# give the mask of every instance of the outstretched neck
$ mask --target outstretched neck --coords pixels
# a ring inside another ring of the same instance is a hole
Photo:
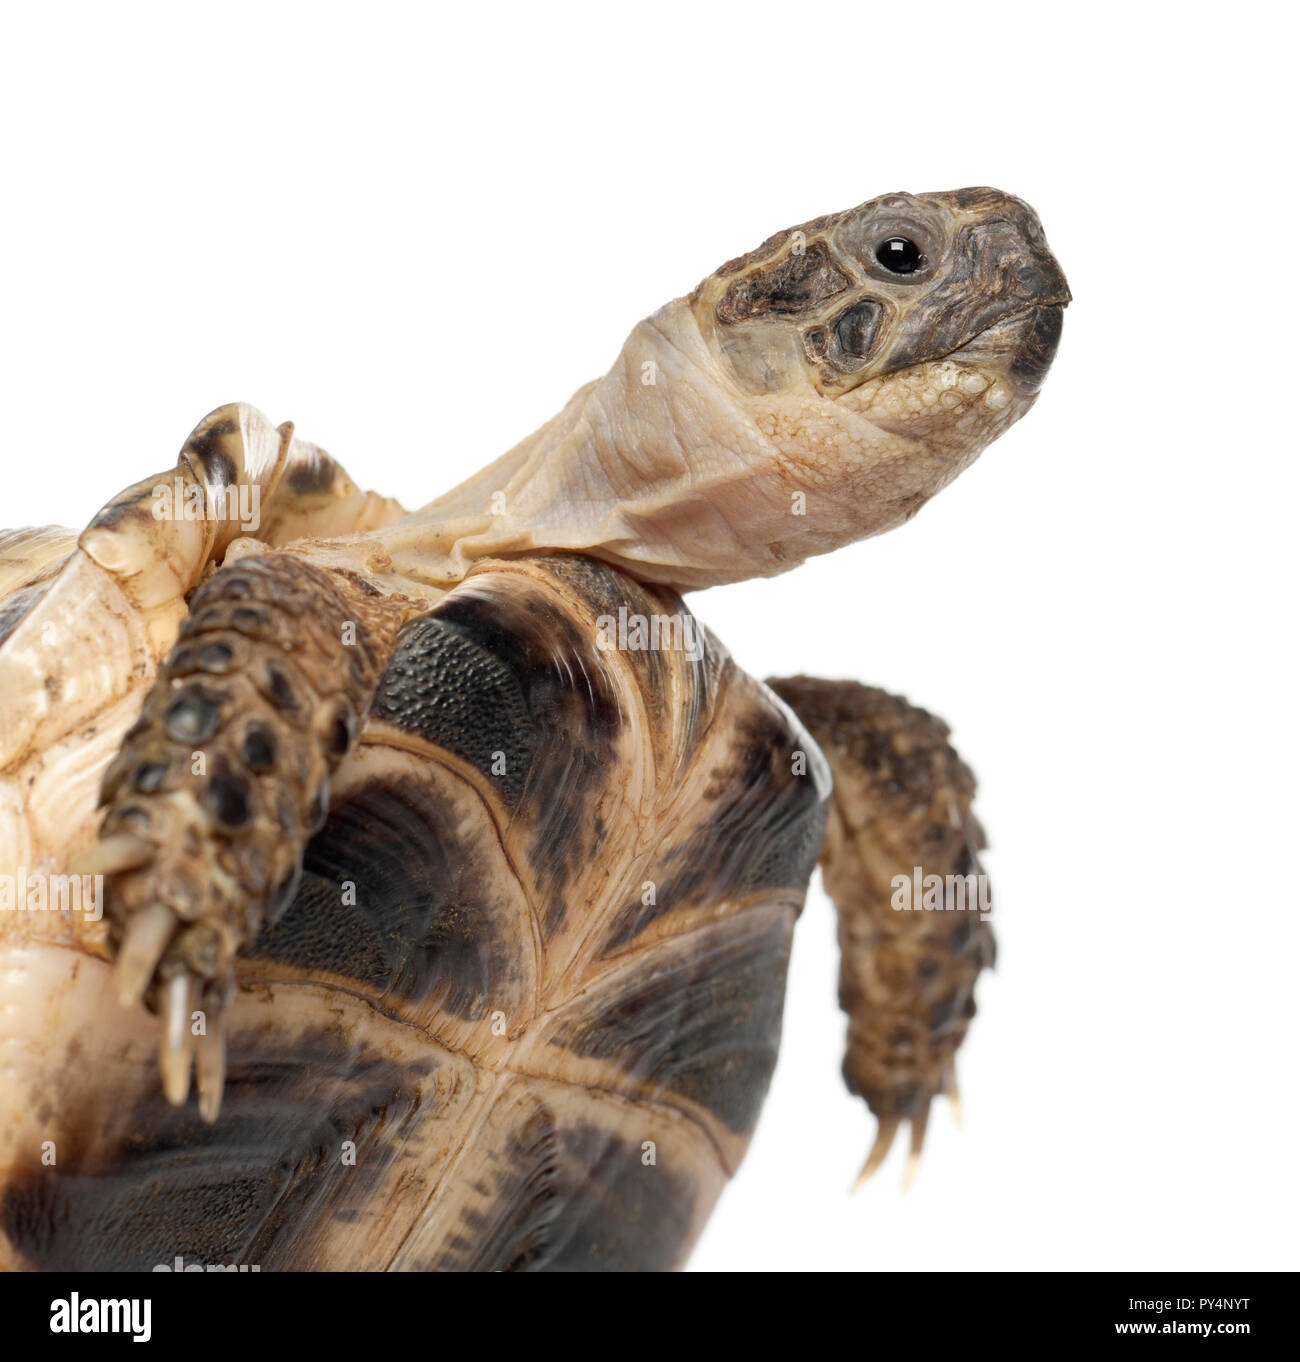
[[[800,561],[810,550],[793,548],[801,506],[779,452],[702,338],[688,304],[678,299],[636,326],[607,375],[579,390],[557,416],[481,472],[382,534],[403,572],[460,579],[479,558],[556,549],[592,554],[624,568],[641,580],[691,589],[780,572]]]
[[[437,586],[459,581],[479,559],[560,550],[593,555],[623,568],[640,580],[686,590],[776,575],[807,559],[902,522],[965,464],[895,428],[893,376],[838,401],[786,379],[775,392],[745,392],[703,336],[687,300],[677,300],[636,326],[607,375],[580,390],[557,416],[486,469],[408,518],[377,532],[400,573]]]

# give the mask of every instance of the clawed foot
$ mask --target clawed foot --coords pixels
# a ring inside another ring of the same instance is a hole
[[[117,993],[127,1007],[142,1002],[161,1019],[160,1055],[163,1092],[174,1105],[187,1101],[192,1064],[197,1070],[200,1112],[207,1122],[218,1116],[225,1073],[225,1011],[234,994],[234,966],[266,921],[274,922],[296,895],[306,843],[325,821],[332,772],[351,748],[401,620],[369,598],[358,601],[345,584],[287,554],[244,558],[216,573],[199,592],[140,715],[104,778],[100,802],[108,806],[99,841],[77,860],[76,871],[106,877],[105,909],[115,950]]]
[[[116,972],[118,999],[127,1008],[141,1002],[157,977],[151,1006],[160,1016],[160,1064],[164,1094],[173,1105],[182,1105],[188,1098],[192,1060],[196,1066],[199,1109],[204,1121],[213,1122],[219,1112],[225,1077],[225,1001],[233,989],[229,966],[223,979],[201,975],[185,965],[185,960],[200,956],[215,961],[214,933],[206,923],[183,925],[173,912],[162,904],[155,904],[132,918],[119,945]]]
[[[74,874],[102,874],[111,880],[117,912],[110,914],[111,935],[116,948],[115,981],[119,1001],[128,1008],[142,1003],[160,1018],[160,1068],[164,1095],[175,1106],[188,1100],[192,1067],[196,1070],[199,1112],[206,1122],[215,1122],[220,1109],[225,1077],[225,1011],[233,990],[233,961],[238,949],[234,934],[209,917],[188,922],[164,902],[154,901],[134,912],[121,912],[122,903],[152,891],[156,873],[151,844],[126,832],[105,837],[73,863]]]
[[[854,1183],[853,1191],[858,1191],[867,1183],[884,1162],[890,1151],[903,1120],[908,1120],[910,1125],[910,1147],[903,1178],[903,1191],[909,1190],[915,1180],[928,1126],[933,1096],[927,1094],[909,1116],[887,1115],[879,1117],[875,1139],[864,1164]],[[954,1065],[946,1072],[941,1093],[949,1099],[955,1123],[960,1127],[962,1123],[961,1105]]]

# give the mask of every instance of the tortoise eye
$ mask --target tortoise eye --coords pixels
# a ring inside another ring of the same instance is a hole
[[[909,239],[901,237],[892,237],[880,244],[876,251],[876,259],[883,267],[896,274],[910,274],[916,271],[922,262],[922,256],[918,247]]]

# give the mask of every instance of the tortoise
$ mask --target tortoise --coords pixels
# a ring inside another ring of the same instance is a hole
[[[79,533],[44,527],[0,536],[0,853],[3,1094],[0,1263],[15,1268],[671,1269],[682,1265],[752,1135],[776,1059],[792,931],[817,862],[838,914],[848,1084],[879,1121],[864,1175],[877,1168],[904,1122],[917,1158],[934,1096],[956,1096],[954,1057],[974,1013],[973,986],[995,951],[986,912],[897,912],[899,884],[980,875],[973,779],[939,719],[865,684],[796,677],[764,684],[742,672],[680,593],[791,570],[806,558],[904,523],[1032,405],[1055,352],[1069,290],[1032,209],[1009,194],[976,189],[886,196],[774,235],[635,327],[610,370],[502,458],[417,512],[359,486],[328,453],[241,403],[215,409],[187,438],[175,467],[128,486]]]

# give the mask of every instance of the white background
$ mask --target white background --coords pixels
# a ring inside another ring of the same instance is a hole
[[[901,1148],[865,1193],[847,1196],[872,1124],[841,1086],[832,909],[815,889],[798,933],[781,1064],[753,1149],[696,1252],[695,1268],[1090,1268],[1295,1267],[1296,961],[1294,594],[1296,239],[1289,18],[1281,5],[786,4],[493,5],[5,6],[0,47],[0,386],[4,396],[2,521],[83,523],[117,489],[169,464],[194,422],[221,401],[246,399],[334,451],[358,480],[418,505],[507,448],[610,363],[631,323],[773,231],[891,190],[994,184],[1036,206],[1075,293],[1056,367],[1035,410],[909,526],[778,579],[699,594],[692,602],[750,671],[858,677],[902,691],[947,718],[980,779],[1002,954],[961,1059],[966,1131],[938,1110],[917,1186],[901,1196]]]

